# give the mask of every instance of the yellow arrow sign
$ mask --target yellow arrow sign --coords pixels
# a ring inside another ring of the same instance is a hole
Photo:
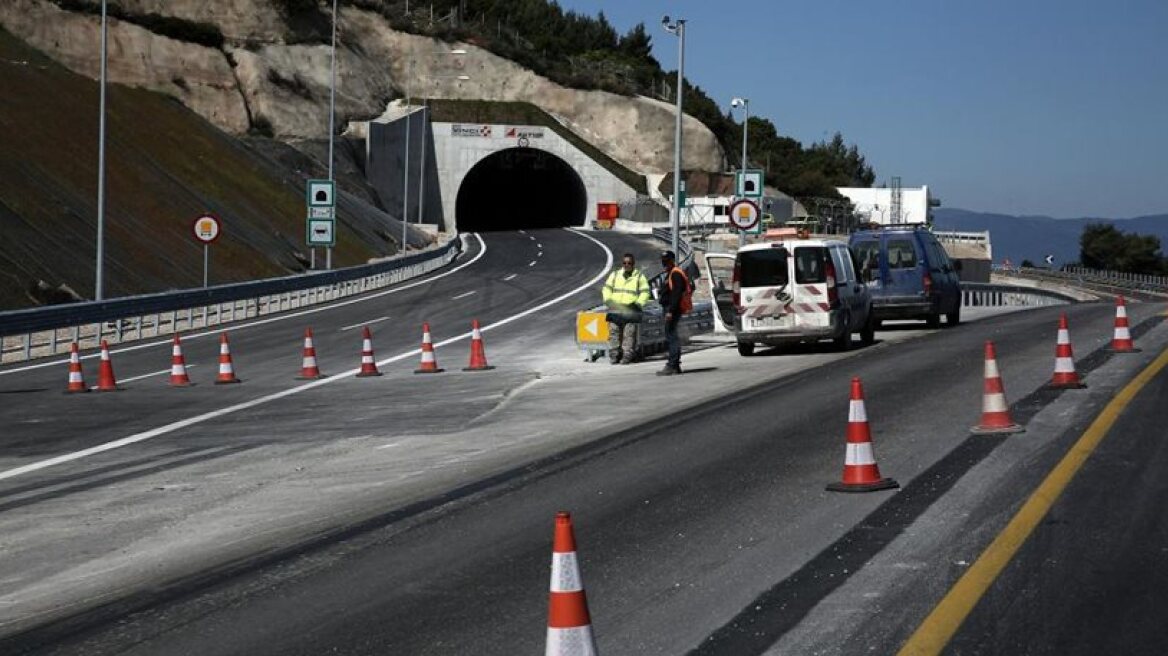
[[[609,337],[608,327],[605,312],[577,312],[576,339],[579,344],[607,344]]]

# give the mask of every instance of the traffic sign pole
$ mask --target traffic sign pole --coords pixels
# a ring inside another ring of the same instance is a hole
[[[212,214],[205,214],[196,218],[192,225],[192,231],[197,241],[203,243],[203,288],[209,287],[209,250],[210,244],[216,241],[221,233],[221,221]]]
[[[335,244],[335,222],[336,216],[335,183],[331,180],[308,180],[306,190],[306,244],[311,250],[310,268],[315,269],[316,263],[315,246],[325,246],[325,270],[332,270],[332,248]]]

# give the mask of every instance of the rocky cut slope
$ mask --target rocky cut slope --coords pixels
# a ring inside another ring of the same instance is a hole
[[[330,22],[322,2],[306,0],[119,0],[111,3],[121,18],[110,21],[110,75],[112,81],[168,93],[224,130],[236,134],[257,131],[285,139],[327,138],[330,47],[323,42]],[[472,44],[457,44],[468,53],[456,60],[445,54],[453,47],[431,38],[395,31],[382,14],[343,1],[339,17],[338,90],[339,123],[379,116],[389,100],[408,90],[413,97],[532,102],[625,166],[641,173],[662,173],[672,169],[673,107],[656,100],[565,88]],[[0,24],[76,72],[95,78],[98,70],[98,21],[95,0],[6,0],[0,4]],[[716,138],[700,121],[685,117],[684,169],[721,170],[724,157]],[[373,1],[360,3],[371,8],[379,4]]]

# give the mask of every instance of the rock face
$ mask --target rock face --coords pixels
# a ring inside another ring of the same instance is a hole
[[[236,134],[246,132],[250,126],[249,115],[239,91],[230,62],[222,51],[176,40],[155,34],[139,26],[111,19],[108,32],[108,73],[111,81],[168,93],[221,128]],[[65,11],[45,0],[6,0],[0,7],[0,25],[77,73],[96,79],[100,74],[100,19],[94,16]]]
[[[125,21],[109,20],[109,73],[111,81],[168,93],[225,130],[239,135],[257,127],[284,139],[327,138],[330,61],[328,45],[289,43],[292,31],[273,0],[120,0],[119,5],[131,15],[153,14],[212,24],[222,30],[227,42],[220,49],[179,41]],[[389,99],[406,93],[416,97],[530,102],[544,109],[628,168],[647,173],[661,173],[672,169],[674,115],[672,106],[650,99],[566,88],[474,45],[457,44],[468,53],[457,57],[448,53],[456,47],[431,38],[394,31],[380,14],[346,6],[340,11],[337,74],[337,124],[380,115]],[[0,4],[0,25],[76,72],[95,78],[99,75],[99,17],[62,10],[48,0],[6,0]],[[715,136],[696,119],[684,117],[683,168],[695,170],[721,170],[724,156]]]

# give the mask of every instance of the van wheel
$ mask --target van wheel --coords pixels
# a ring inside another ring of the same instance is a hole
[[[852,329],[851,318],[850,314],[846,314],[841,317],[840,322],[843,328],[842,333],[833,339],[833,343],[837,351],[845,351],[850,350]]]
[[[870,313],[867,320],[860,332],[861,340],[864,345],[869,346],[875,342],[875,333],[878,323]]]
[[[737,349],[740,355],[746,357],[753,356],[755,349],[755,344],[750,342],[737,342]]]
[[[946,322],[947,326],[957,326],[960,322],[960,304],[954,311],[946,314]]]
[[[931,314],[926,317],[926,326],[930,328],[936,328],[940,326],[940,314]]]

